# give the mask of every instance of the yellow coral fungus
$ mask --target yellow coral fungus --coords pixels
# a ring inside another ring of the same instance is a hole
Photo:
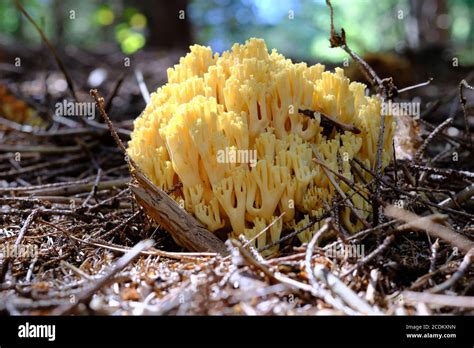
[[[179,182],[184,187],[173,195],[175,199],[184,202],[184,207],[211,231],[226,229],[235,236],[243,233],[250,240],[283,213],[283,217],[255,240],[254,245],[261,247],[278,239],[283,228],[300,228],[309,222],[309,217],[321,215],[325,209],[325,202],[331,206],[337,192],[324,170],[313,159],[312,146],[316,146],[322,161],[331,169],[355,183],[354,188],[337,179],[340,187],[352,201],[351,208],[358,210],[357,216],[367,218],[370,213],[366,189],[358,176],[353,175],[349,160],[357,158],[369,166],[374,167],[381,119],[381,99],[376,96],[365,96],[365,85],[349,81],[341,68],[329,73],[320,63],[310,67],[303,63],[295,64],[274,50],[270,54],[262,39],[250,39],[243,45],[237,44],[221,55],[212,53],[210,48],[196,45],[175,67],[168,70],[168,83],[155,92],[143,113],[135,122],[128,152],[145,174],[159,187],[166,190]],[[382,163],[385,168],[391,158],[394,124],[391,116],[386,116]],[[342,123],[356,126],[361,132],[357,134],[324,129],[321,124],[321,113]],[[349,208],[342,207],[339,211],[343,227],[351,232],[361,228],[362,224]],[[297,236],[302,241],[308,241],[316,229],[316,225]],[[299,111],[308,109],[316,111],[314,117],[309,117]]]

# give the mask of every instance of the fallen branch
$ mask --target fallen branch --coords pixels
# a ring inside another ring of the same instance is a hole
[[[428,219],[425,217],[421,217],[409,211],[391,205],[386,207],[384,212],[387,216],[401,220],[407,223],[403,228],[411,228],[417,230],[422,230],[427,232],[433,237],[442,239],[446,241],[463,252],[466,253],[474,247],[474,242],[473,242],[449,228],[440,224],[434,222],[433,219]]]
[[[454,195],[452,198],[449,198],[439,203],[440,206],[445,207],[451,208],[455,206],[455,205],[459,205],[468,200],[473,196],[474,196],[474,184],[471,184],[471,185],[467,187],[463,190]]]
[[[215,252],[223,255],[227,255],[228,251],[224,243],[215,235],[209,231],[203,226],[192,216],[182,208],[169,196],[162,190],[157,187],[138,169],[133,161],[130,161],[130,169],[134,182],[130,183],[130,188],[135,197],[136,201],[142,206],[147,214],[157,223],[169,232],[177,243],[190,251],[205,252]]]
[[[414,303],[422,302],[423,303],[428,303],[434,305],[454,307],[467,308],[474,308],[474,301],[472,296],[455,296],[434,294],[427,292],[422,292],[404,291],[402,294],[403,298]]]

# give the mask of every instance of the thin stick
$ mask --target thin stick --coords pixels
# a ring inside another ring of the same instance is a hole
[[[466,135],[465,135],[468,140],[468,142],[471,149],[472,147],[472,139],[470,135],[470,130],[467,113],[466,106],[467,99],[464,97],[463,88],[467,88],[474,91],[474,87],[470,86],[464,78],[459,84],[459,99],[463,110],[465,129]]]
[[[431,77],[425,82],[410,86],[398,90],[398,94],[400,94],[407,91],[422,87],[429,85],[433,80],[433,78]]]
[[[369,82],[374,86],[375,86],[378,92],[383,94],[388,99],[392,99],[398,94],[397,87],[393,83],[392,78],[381,79],[370,66],[367,62],[366,62],[356,53],[349,48],[346,41],[345,31],[342,27],[340,34],[336,32],[334,25],[334,11],[330,0],[326,0],[326,3],[330,11],[330,39],[329,39],[331,48],[340,47],[350,55],[352,59],[356,62],[359,68]]]
[[[78,295],[74,303],[67,305],[62,306],[57,309],[53,311],[54,315],[65,315],[70,313],[78,304],[83,303],[87,301],[98,291],[107,283],[117,275],[121,271],[139,256],[140,256],[141,252],[145,251],[153,246],[154,242],[153,240],[145,240],[138,243],[124,255],[116,262],[108,273],[104,276],[98,280],[82,293]]]
[[[381,118],[381,127],[380,125],[379,133],[374,171],[379,174],[378,176],[382,177],[382,152],[384,140],[385,124],[385,115],[386,114],[382,113]],[[382,221],[379,201],[380,197],[381,186],[377,179],[374,183],[374,197],[372,202],[373,220],[373,226],[376,226]]]
[[[366,228],[370,228],[371,227],[369,223],[362,217],[354,206],[352,202],[347,196],[343,190],[340,187],[335,180],[332,174],[327,170],[325,166],[321,166],[321,167],[325,173],[331,183],[344,200],[348,203],[347,204],[356,217],[359,219]],[[313,143],[312,147],[313,153],[318,160],[320,162],[324,163],[319,155],[319,153],[315,145]]]
[[[100,167],[97,172],[96,178],[93,186],[89,194],[86,198],[81,205],[81,207],[86,207],[88,203],[92,198],[96,196],[97,191],[98,187],[101,177],[102,173],[102,169]]]
[[[402,296],[408,301],[416,303],[420,302],[427,303],[435,305],[452,307],[467,308],[474,308],[474,302],[472,296],[464,296],[454,295],[456,296],[434,294],[426,292],[403,291]]]
[[[376,310],[374,309],[365,301],[346,285],[336,276],[328,270],[326,268],[324,265],[319,264],[315,266],[314,272],[317,278],[322,281],[325,285],[329,287],[333,293],[337,294],[344,302],[353,308],[360,313],[372,315],[381,314]]]
[[[104,239],[114,234],[127,225],[137,217],[141,214],[141,211],[139,210],[134,213],[134,214],[124,221],[120,223],[120,224],[108,231],[99,237],[103,238],[101,239]],[[99,233],[95,233],[97,234],[93,235],[94,237]]]
[[[459,281],[464,274],[469,268],[474,259],[474,248],[472,248],[465,256],[458,269],[449,279],[442,283],[428,290],[429,292],[433,293],[437,293],[441,292],[450,288],[458,281]]]
[[[120,138],[117,133],[110,119],[105,111],[104,106],[104,101],[103,97],[101,97],[97,90],[98,89],[91,89],[90,92],[91,95],[94,99],[102,117],[106,123],[117,145],[124,155],[126,155],[126,149]]]
[[[437,238],[435,242],[431,245],[431,249],[430,264],[429,273],[433,273],[435,270],[438,257],[438,250],[440,245],[439,243],[439,239]]]
[[[143,75],[141,71],[137,69],[134,69],[134,73],[138,84],[139,86],[140,91],[145,102],[147,105],[150,101],[150,94],[148,89],[144,81],[144,79]]]
[[[342,274],[340,278],[345,278],[345,277],[369,262],[376,256],[383,252],[390,244],[394,241],[395,237],[394,235],[388,235],[384,240],[377,248],[368,255],[358,261],[356,265]]]
[[[449,198],[439,203],[440,206],[445,207],[451,208],[455,206],[455,205],[459,205],[471,198],[474,194],[474,184],[471,184],[471,185],[467,187],[463,190],[457,193],[451,198]]]
[[[248,241],[244,243],[243,247],[247,247],[248,245],[254,241],[261,235],[267,231],[272,226],[282,218],[285,213],[284,211],[282,214],[281,214],[275,219],[267,226],[263,229],[257,234],[249,240]]]
[[[313,119],[315,118],[315,114],[319,114],[321,118],[321,122],[320,125],[324,128],[324,123],[334,126],[338,131],[342,132],[347,131],[351,132],[355,134],[360,134],[361,132],[362,131],[353,125],[343,123],[334,118],[327,115],[321,112],[315,111],[308,109],[299,109],[298,112],[303,114]]]
[[[428,145],[433,139],[434,138],[448,126],[453,122],[453,118],[449,117],[451,118],[448,118],[434,129],[428,136],[423,143],[419,148],[416,153],[415,155],[415,159],[416,161],[420,161],[422,156],[424,153]]]
[[[14,244],[14,247],[17,248],[21,243],[28,229],[40,212],[40,208],[36,208],[29,214],[22,227],[20,231]],[[6,275],[10,270],[11,262],[12,262],[12,258],[9,252],[9,255],[4,259],[0,275],[0,283],[2,283]]]
[[[153,256],[167,257],[172,259],[187,260],[195,261],[197,259],[207,257],[212,257],[217,256],[217,253],[199,252],[168,252],[160,250],[154,249],[153,250],[143,251],[141,253],[142,255]],[[41,223],[45,224],[58,230],[71,239],[80,243],[88,245],[102,248],[114,251],[123,253],[127,253],[131,248],[116,245],[111,243],[103,243],[97,242],[93,240],[84,240],[79,238],[72,235],[62,228],[56,225],[46,221],[41,221]]]
[[[404,227],[405,229],[409,227],[418,230],[423,230],[427,232],[433,237],[443,239],[459,249],[461,251],[467,253],[470,249],[474,247],[474,243],[462,235],[443,225],[434,222],[433,219],[427,219],[427,217],[421,217],[409,211],[389,205],[385,209],[385,214],[390,217],[398,219],[408,223]]]
[[[457,170],[450,168],[437,168],[426,166],[415,164],[409,162],[407,165],[412,168],[418,170],[435,174],[445,176],[454,176],[461,177],[469,179],[474,179],[474,172],[465,171],[461,170]]]
[[[113,100],[117,94],[119,90],[122,85],[123,81],[124,81],[125,73],[121,73],[114,87],[111,92],[107,97],[107,102],[104,109],[107,114],[109,113],[112,106]]]
[[[21,152],[23,157],[23,154],[27,152],[31,152],[45,154],[60,154],[76,152],[83,150],[83,147],[78,145],[72,146],[56,146],[38,145],[34,146],[24,145],[18,145],[0,144],[0,152]],[[99,143],[97,142],[85,143],[87,148],[91,148]]]
[[[370,169],[365,166],[361,161],[354,157],[352,160],[357,163],[360,167],[372,175],[372,177],[377,178],[382,183],[386,186],[400,193],[409,197],[414,197],[410,192],[405,191],[390,183]],[[428,200],[421,197],[416,198],[421,202],[430,207],[438,208],[441,210],[454,214],[460,215],[469,218],[473,218],[474,216],[471,214],[464,212],[441,206],[437,203],[434,203]],[[402,167],[405,168],[407,167]],[[410,173],[405,173],[408,174]]]
[[[31,23],[35,28],[41,37],[43,41],[47,46],[52,53],[55,60],[57,64],[64,76],[67,82],[68,87],[74,99],[77,100],[77,97],[74,88],[72,80],[69,75],[66,69],[58,55],[56,50],[52,44],[49,41],[42,29],[38,26],[34,20],[28,13],[23,6],[19,0],[15,0],[16,5],[23,14]]]
[[[325,223],[313,236],[309,243],[308,243],[305,255],[305,268],[310,284],[314,287],[318,287],[317,283],[312,267],[311,262],[314,248],[317,244],[320,238],[329,230],[332,223],[332,219],[327,219]]]
[[[296,289],[311,293],[313,296],[322,298],[330,305],[346,314],[351,315],[358,314],[351,309],[346,307],[340,300],[336,299],[326,290],[322,288],[317,289],[309,284],[306,284],[288,277],[278,272],[272,272],[270,268],[256,261],[252,256],[249,251],[244,248],[239,241],[232,239],[231,242],[234,247],[238,248],[241,256],[250,264],[261,271],[272,280],[280,282],[294,289]]]

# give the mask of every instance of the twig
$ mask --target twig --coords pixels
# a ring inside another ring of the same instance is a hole
[[[243,247],[247,247],[248,245],[254,241],[261,235],[264,233],[276,223],[282,218],[285,213],[284,211],[282,214],[281,214],[275,219],[267,226],[264,228],[257,234],[249,240],[248,241],[244,243]]]
[[[23,14],[31,23],[35,28],[41,37],[43,41],[47,46],[51,52],[57,64],[64,76],[67,82],[68,87],[74,99],[77,100],[77,97],[74,88],[72,80],[69,75],[54,47],[49,41],[44,32],[34,20],[28,13],[23,6],[19,0],[15,0],[16,5]]]
[[[356,217],[359,219],[366,228],[370,228],[371,227],[369,223],[362,217],[354,206],[352,202],[347,196],[344,191],[343,191],[335,180],[331,172],[328,171],[325,166],[321,166],[321,167],[325,173],[331,183],[335,188],[336,190],[347,203],[347,204]],[[315,145],[313,143],[312,145],[312,149],[313,153],[318,161],[324,163],[319,155],[319,153]]]
[[[324,265],[319,264],[314,268],[314,272],[317,278],[330,288],[332,292],[336,294],[347,304],[353,308],[360,313],[372,315],[377,315],[382,313],[374,309],[365,301],[360,297],[352,290],[343,283],[339,278],[329,271],[328,271]]]
[[[334,118],[327,115],[322,112],[315,111],[308,109],[299,109],[298,112],[303,114],[313,119],[315,118],[315,114],[319,114],[321,119],[320,126],[325,129],[329,126],[335,127],[339,132],[343,133],[344,131],[348,131],[358,135],[362,131],[353,125],[343,123]]]
[[[256,249],[256,248],[251,245],[247,247],[249,251],[252,255],[255,260],[260,263],[265,264],[266,262],[262,255]],[[244,247],[249,244],[249,240],[243,235],[245,234],[242,234],[238,236],[239,241],[242,243],[243,247]],[[230,259],[231,255],[229,255],[225,257]]]
[[[80,269],[66,261],[62,260],[60,263],[60,265],[70,269],[71,271],[82,278],[84,278],[87,280],[92,281],[94,278]]]
[[[121,196],[125,193],[130,193],[130,189],[128,187],[122,190],[118,193],[112,196],[107,198],[96,204],[89,207],[88,210],[89,211],[93,211],[108,204],[110,202],[112,202]],[[122,203],[123,202],[119,203],[122,204]],[[128,203],[129,205],[131,204],[129,203]]]
[[[97,172],[96,178],[93,185],[91,190],[89,194],[86,198],[81,205],[81,207],[86,207],[88,203],[92,197],[95,197],[101,177],[102,173],[102,169],[100,167]]]
[[[441,132],[448,126],[452,123],[453,119],[452,117],[448,118],[435,128],[424,141],[423,143],[416,152],[415,155],[415,159],[416,161],[420,161],[422,156],[424,153],[426,149],[429,144],[433,139],[435,137]]]
[[[194,261],[200,258],[213,257],[218,255],[215,253],[208,253],[204,252],[200,253],[192,252],[168,252],[160,250],[154,249],[152,250],[142,251],[140,255],[154,256],[165,257],[173,259],[184,260],[189,260]],[[73,240],[83,244],[102,248],[114,251],[123,253],[127,253],[130,249],[130,248],[117,245],[110,243],[94,241],[93,239],[85,240],[81,239],[72,235],[62,228],[56,225],[46,221],[42,221],[40,222],[56,229],[61,232],[66,236]]]
[[[472,248],[465,256],[458,269],[449,279],[442,283],[428,290],[429,292],[433,293],[437,293],[441,292],[450,288],[458,281],[459,281],[464,274],[469,268],[474,259],[474,248]]]
[[[98,280],[87,289],[82,292],[75,300],[75,302],[69,305],[62,306],[53,311],[53,315],[65,315],[70,313],[78,304],[83,303],[87,301],[98,291],[121,271],[139,256],[141,252],[145,251],[153,246],[154,242],[153,240],[145,240],[138,243],[124,255],[116,262],[108,273]]]
[[[340,278],[345,278],[345,277],[369,262],[376,256],[383,252],[390,244],[394,241],[395,237],[394,235],[388,235],[384,240],[376,249],[366,256],[358,261],[356,265],[351,268],[343,273]]]
[[[467,253],[470,249],[474,247],[474,242],[473,242],[449,228],[440,224],[436,223],[431,219],[423,218],[406,210],[392,206],[387,206],[384,211],[387,216],[401,220],[407,223],[404,228],[410,227],[414,229],[427,231],[432,237],[443,239],[459,249],[461,251]]]
[[[427,292],[423,292],[403,291],[402,296],[407,300],[416,303],[420,302],[432,304],[441,306],[458,307],[466,309],[469,308],[474,308],[474,302],[472,296],[461,296],[457,295],[455,296],[434,294]]]
[[[403,190],[387,181],[382,177],[375,173],[370,169],[365,166],[361,161],[355,157],[351,160],[356,163],[363,169],[372,175],[372,177],[377,178],[381,183],[397,192],[410,197],[414,198],[414,196],[409,192]],[[434,203],[422,197],[417,197],[418,201],[419,201],[426,205],[430,207],[438,208],[449,213],[463,216],[469,218],[474,218],[472,214],[467,213],[463,211],[456,210],[442,206],[441,207],[438,203]],[[407,170],[406,174],[409,175],[409,173]],[[402,167],[406,169],[405,165]]]
[[[430,264],[429,273],[433,273],[435,270],[438,257],[439,241],[439,239],[435,239],[437,240],[431,245],[431,249]]]
[[[141,71],[137,69],[134,69],[134,71],[135,77],[139,86],[140,91],[145,102],[147,105],[150,101],[150,94],[148,89],[144,81],[144,79],[143,75]]]
[[[39,214],[41,208],[37,208],[32,211],[28,216],[23,225],[20,231],[14,244],[15,249],[16,248],[21,244],[24,237],[28,229],[35,219]],[[9,272],[12,260],[12,258],[9,253],[7,257],[5,257],[3,262],[2,267],[0,274],[0,283],[2,283],[7,273]]]
[[[330,10],[330,18],[331,22],[330,27],[330,39],[329,39],[331,48],[340,47],[349,54],[356,63],[366,78],[372,85],[376,87],[377,91],[383,95],[388,99],[393,99],[398,94],[397,87],[393,83],[392,78],[380,79],[368,63],[363,60],[359,55],[350,49],[347,43],[344,29],[342,27],[340,34],[336,32],[334,25],[334,11],[330,0],[326,0],[326,3]]]
[[[114,234],[127,225],[132,221],[138,216],[141,214],[141,211],[137,211],[131,216],[129,218],[122,222],[118,225],[100,236],[103,239],[107,238],[109,236]],[[98,234],[96,232],[96,234],[92,236],[94,237]]]
[[[95,185],[96,182],[90,183],[79,184],[72,186],[55,187],[50,189],[29,190],[28,192],[33,195],[62,196],[67,195],[71,195],[90,191],[95,186],[97,187],[97,190],[105,190],[115,188],[121,188],[126,187],[130,180],[129,178],[122,178],[118,179],[103,181]]]
[[[467,112],[466,106],[466,102],[467,102],[466,98],[464,97],[463,88],[467,88],[474,91],[474,87],[470,86],[464,78],[459,84],[459,98],[463,111],[464,120],[465,126],[466,137],[469,144],[470,148],[472,148],[472,139],[470,135],[470,129]]]
[[[415,89],[429,85],[433,80],[433,78],[430,78],[425,82],[410,86],[398,90],[398,94],[400,94],[407,91]]]
[[[385,115],[386,114],[382,113],[381,118],[381,123],[379,131],[379,135],[378,139],[376,157],[374,168],[374,170],[380,178],[382,175],[382,152],[384,140],[385,124]],[[381,221],[381,214],[379,200],[380,202],[380,194],[381,186],[377,178],[374,183],[374,193],[372,202],[373,220],[373,226],[377,226]]]
[[[31,152],[45,154],[60,154],[76,152],[80,151],[84,148],[78,145],[74,146],[53,146],[39,145],[35,146],[23,145],[16,145],[0,144],[0,152],[21,152],[22,154],[26,152]],[[94,142],[86,144],[87,148],[91,148],[97,145],[99,142]]]
[[[455,176],[470,179],[474,179],[474,172],[460,170],[456,170],[451,168],[437,168],[419,165],[408,162],[407,165],[412,168],[418,170],[435,174],[445,176]]]
[[[72,156],[66,158],[62,158],[55,161],[44,162],[36,164],[26,167],[24,167],[18,170],[11,170],[7,172],[0,172],[0,178],[5,179],[17,176],[35,171],[46,168],[61,166],[80,159],[84,158],[84,154],[80,154]]]
[[[9,128],[19,132],[33,135],[37,137],[57,137],[77,135],[84,135],[101,133],[104,132],[97,129],[89,128],[83,128],[63,129],[52,131],[46,131],[40,130],[36,127],[28,125],[22,125],[13,121],[4,118],[0,116],[0,125],[5,126]]]
[[[39,185],[29,186],[14,187],[6,188],[0,188],[0,193],[11,192],[25,192],[45,189],[62,187],[65,186],[74,186],[80,184],[84,184],[89,182],[89,179],[84,179],[82,180],[72,181],[55,183]]]
[[[119,90],[122,85],[123,81],[124,81],[125,73],[121,73],[121,74],[115,84],[114,87],[110,93],[107,97],[107,102],[104,109],[105,113],[109,113],[111,108],[113,104],[113,100],[116,96]]]
[[[95,99],[96,105],[102,117],[106,123],[116,143],[123,155],[126,155],[126,149],[120,138],[117,133],[110,119],[105,111],[104,106],[104,99],[100,95],[96,89],[91,89],[90,92],[91,96]]]
[[[305,268],[310,284],[314,287],[318,287],[311,263],[314,248],[317,244],[320,238],[329,230],[332,223],[332,219],[327,219],[324,224],[313,236],[309,243],[308,243],[305,255]]]
[[[316,288],[308,284],[306,284],[288,277],[278,272],[272,272],[270,268],[256,261],[252,256],[249,251],[244,248],[239,241],[232,239],[231,242],[233,246],[237,248],[242,257],[255,268],[258,269],[271,279],[275,281],[280,282],[294,289],[300,290],[311,293],[312,295],[323,299],[335,308],[349,315],[358,314],[351,309],[348,308],[339,300],[335,298],[326,290],[322,288]]]
[[[259,252],[261,252],[281,243],[282,243],[294,237],[313,226],[317,223],[330,216],[330,211],[325,211],[324,213],[319,216],[313,217],[310,220],[306,225],[302,227],[295,230],[281,238],[276,241],[274,241],[258,249]]]
[[[471,184],[471,185],[467,187],[461,191],[457,193],[452,197],[445,200],[439,203],[440,206],[445,207],[451,208],[455,206],[455,205],[459,205],[471,198],[474,194],[474,184]]]

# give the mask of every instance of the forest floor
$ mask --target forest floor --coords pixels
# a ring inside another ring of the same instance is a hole
[[[0,240],[2,259],[0,275],[0,313],[9,315],[88,314],[220,314],[303,315],[326,314],[474,314],[474,271],[472,267],[474,256],[474,168],[472,138],[466,136],[466,123],[473,119],[474,92],[470,89],[474,76],[465,68],[430,71],[417,76],[432,75],[434,82],[399,95],[399,101],[417,100],[421,105],[421,118],[398,129],[393,162],[382,174],[355,164],[354,170],[371,172],[375,199],[384,209],[376,226],[347,237],[340,235],[322,243],[300,244],[292,230],[283,234],[278,255],[265,260],[259,251],[245,245],[245,240],[227,242],[230,256],[187,251],[175,243],[169,233],[155,224],[136,202],[129,186],[131,175],[123,154],[112,138],[106,124],[98,117],[89,120],[54,116],[55,100],[62,100],[72,93],[81,101],[94,102],[88,91],[97,87],[105,97],[105,109],[121,139],[126,142],[133,128],[133,121],[144,107],[142,74],[150,87],[165,83],[166,68],[175,63],[180,53],[145,52],[134,57],[133,68],[127,68],[122,59],[69,51],[66,67],[77,87],[68,91],[62,72],[54,70],[47,64],[49,52],[23,52],[24,62],[19,69],[2,63],[3,76],[0,81],[5,113],[0,116]],[[349,247],[363,247],[364,257],[335,252]],[[26,111],[33,116],[27,121],[16,117]],[[333,208],[326,213],[335,216]]]

